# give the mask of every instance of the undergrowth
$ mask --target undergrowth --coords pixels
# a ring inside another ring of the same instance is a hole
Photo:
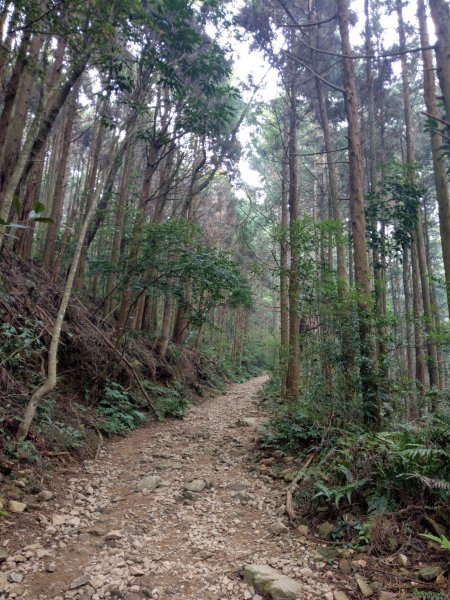
[[[405,422],[399,423],[382,432],[370,432],[357,425],[348,423],[345,430],[316,412],[312,414],[305,405],[299,404],[279,408],[277,416],[260,429],[260,446],[266,449],[278,449],[290,454],[307,455],[314,453],[315,457],[305,474],[297,501],[305,506],[308,511],[321,511],[332,516],[337,516],[349,511],[372,515],[389,513],[417,504],[426,507],[450,505],[450,412],[444,412],[428,417],[414,424]],[[275,396],[276,382],[268,383],[264,396],[268,398]]]

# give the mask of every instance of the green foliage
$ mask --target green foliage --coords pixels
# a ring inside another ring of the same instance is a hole
[[[419,598],[421,600],[450,600],[450,596],[446,594],[438,592],[428,591],[422,590],[416,592],[416,596],[415,597]]]
[[[378,433],[368,432],[347,423],[345,429],[333,425],[324,413],[313,412],[303,404],[281,409],[278,417],[266,424],[260,436],[260,443],[263,448],[277,448],[287,452],[315,453],[316,457],[312,464],[305,472],[303,494],[312,507],[324,506],[334,513],[344,510],[355,504],[367,514],[378,514],[392,511],[399,507],[418,502],[430,505],[441,502],[448,503],[450,499],[450,481],[446,476],[450,471],[450,415],[443,413],[433,416],[415,425],[398,423],[393,430]],[[277,388],[272,382],[267,393],[276,395]]]
[[[368,195],[366,214],[369,239],[372,246],[380,249],[382,245],[389,252],[401,253],[403,249],[411,245],[413,232],[417,221],[417,212],[426,190],[417,183],[417,165],[410,165],[394,162],[386,166],[386,174],[379,184],[376,192]],[[379,225],[379,221],[390,227],[389,239],[383,239]]]
[[[445,536],[444,535],[438,536],[430,534],[422,534],[422,538],[423,537],[430,540],[435,542],[440,545],[441,548],[449,551],[450,553],[450,540]]]
[[[113,435],[126,433],[128,431],[137,427],[145,421],[145,416],[143,412],[138,410],[127,392],[118,384],[110,381],[104,388],[102,396],[100,400],[99,405],[96,409],[100,418],[97,425],[98,429],[109,437]]]
[[[5,322],[0,325],[0,366],[5,366],[11,368],[23,368],[27,361],[31,356],[42,352],[45,348],[40,338],[42,334],[43,324],[40,320],[25,319],[22,323],[13,324]]]
[[[153,396],[156,400],[156,404],[158,412],[162,417],[167,418],[173,417],[179,419],[184,418],[187,409],[190,405],[186,396],[187,390],[181,388],[157,386],[149,381],[145,381],[144,386],[147,392]]]

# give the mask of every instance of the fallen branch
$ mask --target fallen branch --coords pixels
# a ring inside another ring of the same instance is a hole
[[[302,467],[293,480],[287,489],[286,496],[286,511],[292,522],[295,518],[295,513],[293,505],[293,495],[299,483],[303,479],[306,469],[308,468],[315,457],[315,453],[311,453],[306,460]]]

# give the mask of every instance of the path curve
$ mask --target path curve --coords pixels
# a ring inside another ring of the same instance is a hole
[[[224,395],[210,399],[192,408],[184,420],[151,424],[109,444],[96,461],[86,461],[79,470],[58,479],[54,497],[43,505],[40,524],[30,539],[21,540],[21,550],[2,565],[0,572],[0,600],[16,598],[31,600],[99,600],[105,598],[132,600],[151,598],[166,600],[259,600],[260,596],[239,577],[239,568],[248,563],[267,563],[304,584],[304,598],[333,598],[332,586],[327,583],[328,572],[311,545],[283,520],[284,485],[258,472],[256,460],[256,434],[253,427],[238,426],[239,419],[249,417],[264,420],[255,395],[267,378],[260,376],[242,384],[232,386]],[[160,484],[153,490],[138,490],[143,481]]]

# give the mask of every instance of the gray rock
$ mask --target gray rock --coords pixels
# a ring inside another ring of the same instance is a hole
[[[334,599],[337,600],[349,600],[348,595],[341,591],[335,591],[334,594]]]
[[[442,568],[441,568],[437,566],[428,566],[421,568],[418,573],[419,578],[422,580],[427,582],[432,581],[438,577],[442,572]]]
[[[302,598],[303,587],[302,584],[287,576],[283,576],[273,582],[269,588],[269,592],[271,600],[296,600]]]
[[[153,491],[159,487],[162,480],[160,476],[154,475],[149,475],[144,478],[138,483],[138,489],[147,490]]]
[[[253,427],[257,427],[258,425],[258,421],[256,418],[252,417],[246,417],[239,419],[237,424],[241,426]]]
[[[253,587],[257,593],[274,600],[298,600],[302,598],[303,586],[298,582],[267,565],[253,565],[245,566],[243,576],[245,582]]]
[[[0,573],[0,592],[3,592],[8,586],[8,580],[6,575],[2,573]]]
[[[57,526],[64,525],[66,521],[66,516],[64,515],[53,514],[52,517],[52,524],[53,526]]]
[[[89,583],[91,579],[91,575],[89,574],[85,574],[72,581],[72,582],[69,587],[69,590],[74,590],[79,588]]]
[[[13,571],[8,574],[8,581],[12,583],[15,583],[20,584],[23,580],[23,574],[15,571]]]
[[[105,535],[105,540],[110,541],[117,540],[123,538],[123,534],[118,530],[114,530],[109,532]]]
[[[408,558],[407,556],[403,554],[399,554],[397,558],[397,561],[400,566],[405,567],[407,566],[408,562]]]
[[[203,480],[199,479],[195,479],[185,486],[187,491],[196,492],[201,492],[206,486],[206,482]]]
[[[368,598],[372,596],[374,594],[374,590],[370,587],[366,581],[360,577],[356,577],[356,582],[364,598]]]
[[[227,489],[238,492],[247,490],[249,486],[248,485],[236,482],[237,483],[232,483],[227,486]]]
[[[8,507],[9,511],[16,513],[20,513],[25,511],[27,507],[27,504],[25,503],[13,500],[9,500],[9,502]]]
[[[48,563],[45,567],[45,570],[50,573],[52,573],[56,571],[56,565],[53,561],[52,563]]]
[[[37,500],[41,502],[45,502],[53,498],[54,494],[48,490],[42,490],[37,496]]]
[[[289,532],[289,529],[283,522],[279,521],[274,524],[270,525],[268,529],[273,535],[279,535],[284,534]]]
[[[0,547],[0,563],[5,561],[7,559],[8,555],[7,551],[3,548]]]

